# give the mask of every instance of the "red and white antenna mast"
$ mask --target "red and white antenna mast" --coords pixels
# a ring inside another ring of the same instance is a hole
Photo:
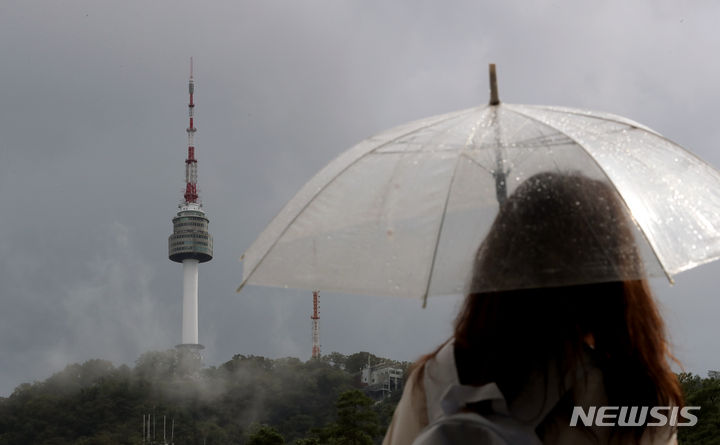
[[[319,339],[319,291],[313,291],[313,312],[311,317],[312,323],[312,340],[313,344],[312,349],[312,359],[319,359],[321,355]]]
[[[194,91],[193,62],[191,56],[190,61],[190,75],[188,84],[189,96],[189,103],[188,107],[189,117],[189,127],[186,129],[188,137],[188,153],[186,161],[186,188],[184,196],[185,204],[198,203],[197,180],[197,161],[195,157],[194,135],[197,130],[194,126],[194,102],[193,97]]]

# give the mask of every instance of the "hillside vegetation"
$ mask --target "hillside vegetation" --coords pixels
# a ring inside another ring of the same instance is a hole
[[[302,445],[339,444],[368,445],[380,442],[399,398],[399,391],[379,403],[370,399],[361,391],[359,372],[369,358],[374,364],[385,360],[364,352],[347,356],[335,353],[305,362],[295,358],[269,359],[265,357],[237,355],[218,367],[203,368],[193,356],[172,350],[163,352],[148,352],[138,359],[134,367],[116,366],[105,360],[91,360],[81,364],[74,364],[44,381],[19,386],[9,398],[0,398],[0,445],[143,444],[143,421],[150,415],[152,443],[163,444],[163,419],[168,444],[174,422],[173,441],[176,445],[195,444]],[[679,429],[679,443],[693,445],[720,444],[720,380],[716,374],[708,379],[682,372],[679,377],[688,405],[701,406],[698,425]],[[408,363],[392,362],[407,371]]]
[[[370,356],[373,363],[383,361],[367,353],[359,353],[348,356],[334,353],[319,360],[301,361],[295,358],[269,359],[265,357],[237,355],[219,367],[201,368],[193,357],[171,350],[163,352],[148,352],[140,357],[133,368],[126,366],[115,367],[108,361],[94,360],[72,365],[44,381],[19,386],[9,398],[0,399],[0,445],[49,444],[142,444],[143,416],[153,415],[156,443],[163,443],[162,425],[164,416],[168,443],[174,419],[174,444],[218,444],[327,443],[370,444],[380,439],[389,422],[399,394],[377,404],[359,391],[359,372]],[[408,363],[396,363],[397,367],[407,369]]]

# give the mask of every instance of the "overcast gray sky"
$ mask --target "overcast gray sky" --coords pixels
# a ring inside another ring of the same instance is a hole
[[[144,350],[172,348],[180,340],[181,266],[167,260],[167,238],[183,190],[188,59],[195,56],[197,147],[200,192],[215,241],[215,259],[200,267],[200,341],[206,345],[207,364],[219,364],[237,353],[309,358],[311,295],[306,292],[249,287],[236,295],[241,276],[240,255],[294,192],[328,161],[363,138],[406,121],[487,103],[487,63],[498,63],[501,99],[510,103],[562,105],[608,111],[630,117],[664,134],[716,166],[720,166],[719,138],[720,6],[714,2],[633,1],[505,1],[223,1],[26,2],[7,0],[0,5],[0,395],[8,395],[19,383],[42,379],[72,362],[96,358],[131,364]],[[418,301],[323,294],[321,302],[321,341],[324,353],[364,351],[410,361],[447,337],[458,299],[432,298],[424,311]],[[716,340],[720,302],[716,295],[720,265],[710,264],[678,276],[675,285],[654,281],[678,356],[690,371],[703,374],[709,369],[720,369],[720,346]]]

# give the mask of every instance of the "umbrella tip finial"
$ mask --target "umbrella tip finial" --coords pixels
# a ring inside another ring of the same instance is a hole
[[[496,70],[496,65],[492,62],[489,66],[490,91],[490,98],[489,105],[494,106],[500,104],[498,92]]]

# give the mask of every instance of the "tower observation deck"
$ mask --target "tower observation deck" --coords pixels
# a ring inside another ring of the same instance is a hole
[[[173,232],[169,238],[169,260],[181,263],[186,260],[197,260],[200,264],[211,260],[213,253],[213,240],[208,231],[209,220],[202,209],[198,206],[183,205],[177,215],[173,219]]]
[[[189,125],[186,130],[188,137],[188,153],[185,162],[186,183],[184,199],[179,206],[180,210],[172,220],[173,224],[173,233],[169,236],[168,244],[169,260],[183,264],[183,284],[182,341],[177,347],[193,349],[204,349],[199,343],[198,334],[198,264],[210,261],[213,256],[213,240],[208,231],[209,220],[202,209],[197,190],[197,162],[195,155],[194,135],[197,130],[194,125],[194,83],[191,57],[189,85]]]

